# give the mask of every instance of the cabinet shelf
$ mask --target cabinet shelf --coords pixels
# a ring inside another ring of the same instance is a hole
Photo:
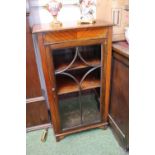
[[[86,65],[85,63],[80,60],[76,60],[72,65],[71,67],[66,70],[73,70],[86,68],[91,66]],[[100,64],[100,60],[97,58],[93,58],[95,59],[88,59],[87,62],[89,65],[94,66],[99,66]],[[58,64],[60,65],[56,66],[55,70],[57,71],[55,71],[56,73],[61,71],[68,67],[70,65],[67,63],[61,63],[63,64]]]
[[[69,79],[58,78],[57,81],[57,91],[58,95],[62,95],[63,94],[75,92],[79,91],[79,88],[77,84],[73,81]],[[98,79],[93,78],[90,77],[86,79],[82,82],[81,88],[82,86],[82,90],[86,90],[100,87],[100,80]]]

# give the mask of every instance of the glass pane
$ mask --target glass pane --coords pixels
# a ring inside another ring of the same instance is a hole
[[[58,102],[60,117],[61,126],[62,130],[79,127],[82,126],[101,122],[100,96],[101,82],[101,45],[92,45],[90,46],[83,46],[54,50],[53,49],[51,53],[53,57],[54,66],[55,70],[56,88],[57,93],[58,97]]]
[[[101,121],[100,106],[100,91],[101,85],[100,76],[100,72],[101,68],[100,67],[96,69],[89,73],[83,81],[81,85],[82,85],[81,98],[82,110],[82,116],[83,124],[89,124],[96,123]],[[88,81],[89,81],[89,87],[92,89],[86,90],[82,88],[86,88],[83,85]],[[95,87],[90,87],[91,86],[93,86]]]
[[[81,118],[79,102],[79,97],[78,93],[71,93],[71,94],[59,96],[59,106],[60,118],[61,126],[62,130],[63,130],[76,127],[80,125],[81,123]]]
[[[69,64],[71,63],[75,56],[75,48],[67,48],[65,49],[53,50],[53,58],[54,66],[56,71],[61,71],[68,67]]]
[[[101,64],[101,45],[94,45],[90,46],[82,46],[78,47],[68,48],[56,50],[52,50],[53,56],[54,67],[56,72],[60,72],[68,70],[82,69],[82,68],[98,66]]]
[[[88,65],[95,66],[99,65],[101,60],[101,45],[93,45],[89,46],[83,46],[79,47],[79,51],[81,58],[83,61],[84,62]]]
[[[99,94],[96,93],[98,92],[94,89],[95,90],[83,91],[82,90],[82,95],[81,99],[82,105],[82,117],[83,125],[85,125],[97,123],[101,121],[100,109],[100,105]]]

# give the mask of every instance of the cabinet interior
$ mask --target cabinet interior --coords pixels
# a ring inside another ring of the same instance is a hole
[[[99,65],[100,63],[101,53],[98,51],[101,51],[101,45],[92,45],[90,46],[85,46],[77,47],[67,48],[55,50],[53,52],[53,61],[55,68],[55,72],[58,72],[63,70],[69,66],[71,63],[72,65],[67,69],[70,70],[74,70],[79,69],[86,68],[92,65],[95,66]]]
[[[80,46],[76,47],[52,50],[51,55],[53,58],[53,62],[55,70],[56,91],[58,97],[61,128],[63,130],[74,128],[91,124],[101,122],[100,98],[101,80],[101,71],[102,67],[101,60],[101,46],[99,43],[98,45],[84,46]]]
[[[99,87],[97,91],[97,89],[85,90],[81,92],[81,94],[78,93],[78,92],[62,95],[59,96],[59,109],[60,115],[61,129],[64,130],[75,128],[101,122],[100,103],[100,94],[97,93],[100,92]]]

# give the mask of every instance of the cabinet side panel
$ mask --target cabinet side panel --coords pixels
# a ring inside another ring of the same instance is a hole
[[[129,137],[129,69],[128,65],[121,61],[121,59],[117,59],[117,57],[113,57],[112,73],[111,86],[111,94],[110,109],[109,113],[110,113],[111,118],[113,121],[113,122],[118,129],[119,127],[120,132],[116,131],[118,130],[114,128],[114,132],[116,132],[118,137],[120,137],[120,139],[124,138],[124,144],[125,142],[127,146],[128,145]],[[121,136],[124,135],[124,137]],[[120,134],[121,133],[123,134]]]

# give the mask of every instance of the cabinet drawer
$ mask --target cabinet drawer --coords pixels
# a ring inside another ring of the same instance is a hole
[[[109,31],[105,28],[90,28],[92,29],[88,28],[90,29],[83,29],[79,31],[77,31],[77,39],[80,40],[78,39],[83,39],[98,38],[106,38],[107,34],[107,31]]]
[[[62,31],[54,32],[50,32],[46,34],[45,34],[44,38],[44,42],[47,43],[53,43],[51,44],[55,43],[67,41],[72,40],[76,40],[76,31],[74,30],[69,30],[67,31]]]
[[[89,28],[85,28],[83,29],[69,30],[53,32],[46,33],[44,36],[44,43],[47,44],[53,43],[51,44],[70,41],[81,40],[90,39],[91,37],[91,39],[95,38],[93,39],[100,38],[105,38],[107,37],[108,29],[106,28],[95,28],[87,29]]]

